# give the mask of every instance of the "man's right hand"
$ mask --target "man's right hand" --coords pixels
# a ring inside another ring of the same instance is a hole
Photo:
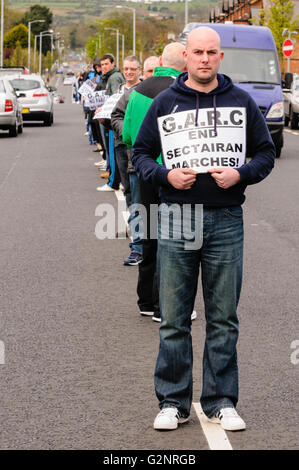
[[[168,173],[167,178],[168,182],[177,189],[182,190],[187,190],[191,188],[191,187],[194,183],[196,179],[197,172],[191,169],[189,169],[178,168],[172,170]]]

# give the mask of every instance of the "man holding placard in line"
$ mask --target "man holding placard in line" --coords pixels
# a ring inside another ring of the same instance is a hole
[[[133,148],[133,163],[140,178],[159,187],[162,204],[159,213],[158,270],[161,317],[160,345],[155,372],[155,388],[161,411],[153,422],[156,430],[173,430],[188,419],[192,400],[192,364],[191,317],[197,290],[199,267],[201,271],[206,322],[206,336],[203,361],[203,383],[200,401],[203,410],[208,419],[228,430],[245,430],[245,423],[235,410],[238,399],[238,372],[236,347],[238,336],[238,323],[237,310],[242,280],[243,238],[243,218],[241,206],[245,199],[244,192],[247,185],[258,183],[270,173],[274,165],[275,149],[263,117],[255,103],[247,93],[233,85],[229,77],[218,73],[223,54],[220,48],[220,37],[212,28],[200,27],[189,33],[185,54],[188,72],[181,74],[170,88],[155,98],[142,124]],[[162,150],[163,165],[159,165],[155,160]],[[252,158],[246,164],[246,157]]]

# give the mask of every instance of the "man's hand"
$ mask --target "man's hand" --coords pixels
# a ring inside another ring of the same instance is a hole
[[[168,174],[167,179],[169,183],[177,189],[182,190],[187,190],[191,188],[196,179],[197,172],[191,169],[184,169],[179,168],[171,170]]]
[[[217,168],[219,169],[214,169],[208,170],[208,173],[210,173],[212,177],[215,181],[218,186],[224,189],[227,189],[232,186],[236,184],[240,181],[240,173],[236,170],[232,168]]]

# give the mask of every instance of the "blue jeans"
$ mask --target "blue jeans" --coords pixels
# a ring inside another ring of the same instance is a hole
[[[162,320],[160,328],[160,344],[155,373],[155,386],[160,408],[168,406],[177,407],[184,417],[189,415],[192,401],[192,369],[193,357],[191,331],[191,314],[194,308],[200,265],[206,321],[206,335],[203,359],[203,377],[202,394],[200,400],[204,412],[209,418],[222,408],[235,406],[238,400],[238,372],[236,347],[238,336],[238,320],[236,311],[240,294],[242,279],[243,241],[243,212],[241,206],[234,207],[203,209],[203,238],[202,247],[197,249],[186,249],[184,239],[161,239],[161,222],[166,216],[162,209],[159,215],[158,268],[158,276],[161,316]],[[177,225],[173,230],[180,231]],[[193,219],[195,213],[193,207],[192,212]]]

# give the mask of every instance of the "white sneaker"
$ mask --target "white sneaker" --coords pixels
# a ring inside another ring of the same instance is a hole
[[[197,313],[194,309],[191,315],[191,319],[192,321],[196,319],[197,317]]]
[[[226,408],[222,408],[214,417],[210,418],[208,418],[209,421],[213,423],[221,424],[221,427],[225,430],[231,431],[244,430],[246,427],[246,425],[242,418],[240,417],[235,409],[235,408],[228,407]]]
[[[189,417],[185,418],[181,417],[179,412],[177,408],[173,407],[166,407],[168,408],[164,408],[159,412],[154,421],[154,429],[159,430],[173,430],[177,429],[178,425],[188,421]]]
[[[89,132],[85,132],[84,135],[84,136],[88,136],[89,134]]]
[[[97,187],[96,190],[99,191],[115,191],[114,189],[107,184],[105,184],[105,185]]]
[[[121,182],[119,185],[119,190],[124,191],[124,187]]]
[[[95,166],[102,169],[102,168],[106,170],[106,161],[102,160],[101,161],[95,162],[94,165]]]

